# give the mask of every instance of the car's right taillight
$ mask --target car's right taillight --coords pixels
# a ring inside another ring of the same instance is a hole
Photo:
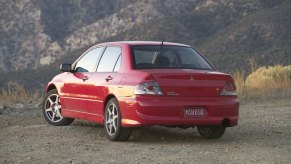
[[[236,91],[236,87],[234,82],[226,82],[226,83],[221,93],[222,96],[233,96],[237,95]]]
[[[157,82],[155,81],[151,81],[149,82],[145,82],[141,83],[136,86],[135,87],[134,94],[139,95],[161,95],[163,94]]]

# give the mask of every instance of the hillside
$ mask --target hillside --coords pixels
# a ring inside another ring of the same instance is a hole
[[[260,10],[255,13],[245,17],[239,21],[221,30],[214,35],[207,39],[201,47],[198,48],[209,57],[213,64],[222,70],[245,69],[249,66],[249,60],[255,60],[257,64],[263,66],[280,64],[287,65],[291,63],[291,34],[290,30],[291,26],[291,1],[284,1],[283,3],[277,6]]]
[[[77,0],[68,1],[50,0],[25,0],[16,2],[10,1],[0,1],[0,78],[0,87],[11,81],[17,81],[30,88],[41,87],[54,75],[58,72],[58,65],[64,61],[72,61],[80,55],[85,48],[99,42],[121,40],[163,40],[188,44],[194,46],[201,52],[213,63],[215,67],[222,71],[230,72],[236,69],[241,69],[248,73],[250,60],[255,60],[259,66],[280,64],[287,65],[291,60],[291,31],[291,2],[287,0],[176,0],[169,1],[157,0],[105,0],[97,1],[89,0],[85,1]]]
[[[224,71],[230,72],[235,69],[242,69],[248,72],[249,60],[255,60],[258,65],[270,65],[281,64],[285,65],[290,64],[291,58],[291,34],[290,30],[291,26],[291,1],[284,1],[272,4],[251,4],[246,5],[245,1],[237,1],[232,4],[233,8],[229,8],[230,3],[224,4],[216,5],[211,12],[202,8],[190,10],[185,14],[164,17],[158,20],[154,20],[132,29],[126,33],[121,34],[113,39],[118,40],[163,40],[186,43],[195,47],[206,56],[217,69]],[[264,3],[268,3],[266,0]]]

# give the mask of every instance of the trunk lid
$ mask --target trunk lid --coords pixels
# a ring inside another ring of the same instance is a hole
[[[216,97],[220,95],[224,87],[225,83],[231,79],[230,75],[214,71],[204,70],[180,69],[150,69],[142,71],[148,72],[158,83],[162,91],[165,96],[174,96],[197,97]]]

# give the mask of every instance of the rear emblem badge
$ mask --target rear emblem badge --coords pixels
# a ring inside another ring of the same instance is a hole
[[[167,92],[167,95],[172,96],[178,96],[179,94],[175,92]]]
[[[195,79],[191,74],[189,81],[195,81]]]

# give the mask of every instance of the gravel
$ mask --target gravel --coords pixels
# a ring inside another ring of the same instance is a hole
[[[271,100],[262,102],[243,102],[240,109],[240,118],[238,127],[227,128],[225,135],[221,139],[209,140],[201,138],[195,128],[182,129],[176,128],[167,128],[158,126],[137,128],[128,142],[114,142],[107,140],[103,127],[86,121],[76,120],[72,125],[63,127],[57,127],[47,124],[42,116],[40,109],[23,105],[7,106],[0,106],[0,163],[106,163],[291,163],[291,104],[290,100]]]

